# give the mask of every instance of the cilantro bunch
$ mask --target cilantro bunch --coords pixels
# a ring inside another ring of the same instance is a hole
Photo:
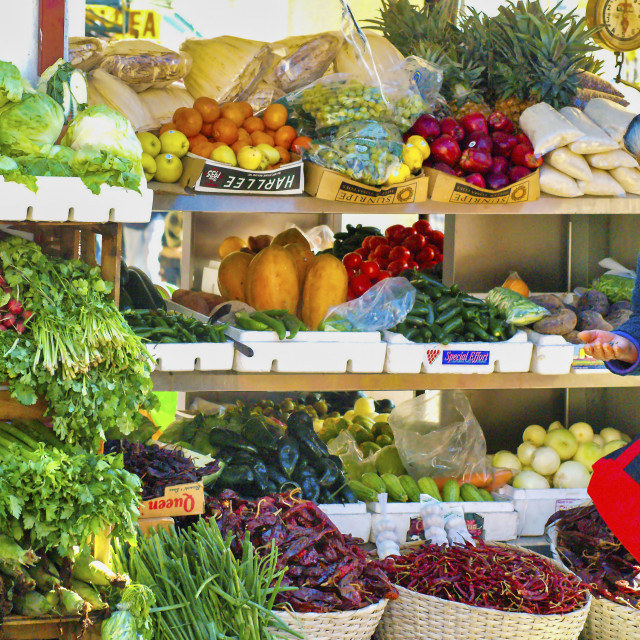
[[[113,524],[112,535],[135,544],[141,492],[139,477],[124,471],[122,455],[97,455],[84,452],[69,453],[41,445],[35,453],[28,452],[15,445],[11,445],[11,455],[0,460],[0,533],[15,537],[19,531],[25,537],[17,536],[24,544],[40,551],[57,549],[62,557],[66,557],[74,545],[83,545],[91,534],[99,534]]]
[[[12,396],[25,405],[34,404],[39,396],[45,397],[55,433],[65,442],[95,449],[108,430],[115,429],[126,435],[141,426],[144,420],[138,410],[155,408],[157,400],[151,392],[150,359],[140,339],[135,336],[109,296],[113,285],[102,280],[99,269],[76,260],[69,261],[44,255],[38,245],[17,237],[0,242],[0,269],[12,294],[34,313],[17,339],[14,332],[0,332],[0,381],[8,381]]]

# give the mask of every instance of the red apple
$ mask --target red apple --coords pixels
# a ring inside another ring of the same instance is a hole
[[[494,142],[493,153],[498,156],[503,156],[508,159],[513,149],[517,144],[516,136],[502,131],[496,131],[491,134],[492,141]]]
[[[510,158],[512,163],[517,166],[522,166],[532,170],[539,168],[543,162],[543,158],[537,158],[532,151],[527,147],[526,143],[518,143],[513,149]]]
[[[531,171],[525,167],[519,166],[512,166],[509,170],[508,174],[510,179],[512,183],[520,181],[531,173]]]
[[[426,140],[429,142],[436,139],[441,133],[441,129],[440,124],[434,116],[429,114],[422,114],[416,121],[411,128],[413,134],[422,136]]]
[[[508,133],[514,132],[514,126],[513,122],[506,117],[503,113],[496,111],[491,114],[488,119],[488,125],[492,131],[502,131]]]
[[[467,134],[478,132],[488,134],[488,127],[486,118],[480,113],[473,113],[466,115],[460,119],[460,123]]]
[[[460,167],[470,173],[478,173],[483,174],[488,172],[492,165],[492,156],[488,153],[483,151],[479,151],[475,149],[466,149],[463,153],[460,162]]]
[[[487,187],[492,190],[498,190],[503,189],[509,185],[509,179],[507,175],[503,173],[488,173],[486,180]]]
[[[461,156],[461,152],[459,144],[452,136],[446,135],[441,135],[431,143],[431,154],[433,158],[439,162],[442,162],[452,167],[457,163]]]
[[[530,140],[527,135],[523,133],[520,133],[516,135],[516,140],[518,144],[525,144],[529,147],[532,152],[533,150],[533,146]]]
[[[465,178],[466,182],[480,188],[486,188],[485,178],[479,173],[472,173]]]
[[[465,139],[464,144],[464,149],[475,149],[479,151],[483,151],[491,154],[493,150],[493,140],[489,135],[477,132],[468,135]]]
[[[439,163],[434,164],[433,168],[439,171],[455,176],[457,174],[456,173],[453,168],[446,164],[442,162],[437,162]]]
[[[454,118],[450,117],[446,117],[440,121],[441,133],[452,136],[457,141],[462,141],[464,137],[464,129]]]
[[[505,157],[499,156],[494,156],[490,170],[491,173],[507,173],[510,166],[509,160]]]

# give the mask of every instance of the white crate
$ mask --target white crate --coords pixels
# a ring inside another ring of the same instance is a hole
[[[349,332],[327,331],[300,331],[293,339],[285,338],[286,343],[292,342],[297,343],[340,343],[344,344],[363,343],[381,343],[380,332]],[[236,340],[244,343],[265,342],[281,342],[274,331],[247,331],[231,325],[228,329],[229,336]]]
[[[533,344],[533,354],[531,364],[531,371],[535,373],[546,375],[560,375],[570,373],[574,356],[574,351],[575,345],[566,341],[562,336],[554,335],[543,335],[527,328],[527,333],[529,341]]]
[[[38,190],[35,194],[24,185],[5,181],[0,175],[0,199],[3,204],[2,219],[14,221],[61,222],[93,222],[97,223],[116,222],[146,222],[150,221],[153,199],[153,192],[143,186],[140,193],[119,187],[103,185],[99,195],[94,194],[85,186],[80,178],[72,177],[57,177],[45,176],[35,178]]]
[[[513,505],[510,501],[502,499],[494,494],[497,499],[493,502],[467,502],[443,503],[443,505],[461,507],[465,514],[478,514],[484,518],[484,536],[485,540],[502,541],[516,539],[518,531],[518,515],[515,511]],[[395,522],[401,544],[406,541],[412,518],[419,518],[421,503],[414,502],[408,503],[387,503],[387,516]],[[374,543],[373,532],[376,522],[382,518],[382,505],[378,502],[367,503],[367,508],[373,515],[371,526],[372,530],[370,541]]]
[[[417,373],[421,371],[425,373],[444,373],[487,374],[495,372],[526,372],[530,369],[533,346],[528,340],[525,331],[519,331],[510,339],[504,342],[492,343],[475,342],[471,343],[452,343],[447,346],[435,343],[423,344],[410,342],[401,334],[385,331],[384,339],[387,343],[387,356],[384,370],[389,373]],[[419,358],[422,366],[416,369]]]
[[[498,495],[511,501],[519,516],[519,536],[543,536],[546,523],[551,516],[557,511],[572,508],[590,500],[586,489],[516,489],[507,485],[498,490]]]
[[[147,349],[156,362],[155,370],[179,372],[192,371],[228,371],[233,368],[234,346],[232,342],[217,343],[149,344]]]
[[[366,504],[362,502],[354,504],[318,504],[320,510],[324,512],[329,518],[343,534],[348,534],[368,542],[371,533],[372,515],[367,510]]]

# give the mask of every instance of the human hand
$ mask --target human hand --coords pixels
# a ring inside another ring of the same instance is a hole
[[[585,344],[584,348],[585,354],[602,361],[618,360],[632,364],[636,362],[638,358],[638,351],[635,345],[630,341],[622,336],[610,332],[597,330],[579,332],[578,336]]]

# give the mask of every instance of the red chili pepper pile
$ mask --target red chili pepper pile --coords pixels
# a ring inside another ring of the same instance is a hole
[[[562,572],[541,556],[506,547],[490,545],[478,540],[476,546],[451,546],[425,545],[408,555],[391,557],[383,561],[385,568],[396,584],[419,593],[469,605],[505,611],[547,615],[569,613],[583,607],[586,603],[587,587],[579,578]]]
[[[589,584],[592,593],[627,606],[640,608],[640,588],[632,586],[640,579],[640,567],[631,554],[627,552],[598,513],[594,504],[558,512],[551,517],[548,524],[555,522],[557,535],[556,547],[563,563]]]
[[[356,539],[341,533],[329,519],[314,503],[296,498],[294,492],[269,496],[253,501],[241,499],[233,491],[225,490],[218,497],[207,500],[207,516],[216,518],[223,537],[232,534],[236,537],[231,549],[240,556],[245,532],[249,532],[254,548],[259,552],[268,553],[273,541],[278,548],[279,554],[278,567],[287,569],[281,587],[295,587],[295,590],[278,593],[276,605],[289,604],[296,612],[315,612],[319,613],[360,609],[383,599],[396,599],[399,595],[378,562],[368,560],[366,554],[358,545]]]

